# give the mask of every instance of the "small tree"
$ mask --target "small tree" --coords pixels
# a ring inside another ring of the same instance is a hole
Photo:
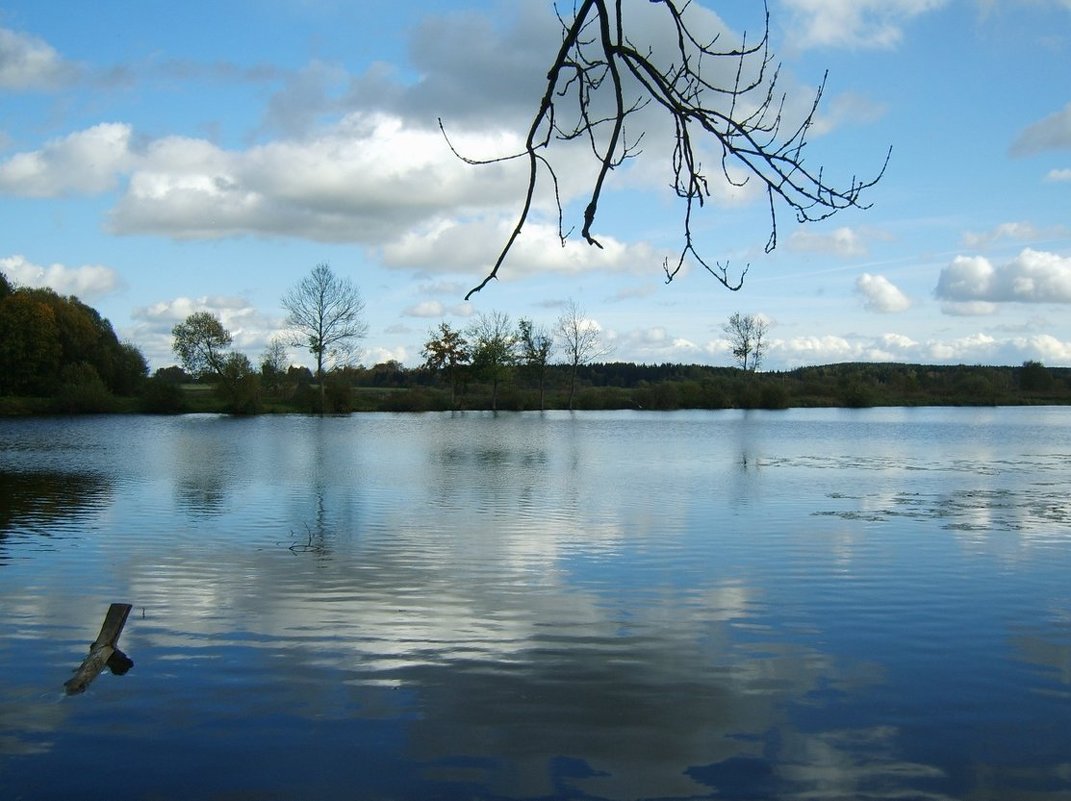
[[[728,338],[730,351],[743,370],[753,372],[761,366],[768,348],[766,337],[769,330],[769,323],[763,318],[752,314],[742,315],[738,312],[732,315],[722,329]]]
[[[265,350],[261,359],[260,368],[262,380],[267,388],[271,391],[278,391],[282,385],[288,367],[286,346],[279,337],[273,337]]]
[[[554,336],[544,327],[535,325],[530,319],[521,318],[518,323],[518,331],[517,338],[520,351],[520,358],[526,366],[536,374],[538,382],[541,412],[545,407],[545,378],[547,365],[554,347]]]
[[[173,349],[186,371],[197,378],[214,377],[217,381],[217,389],[230,412],[237,414],[247,414],[256,411],[258,399],[259,383],[246,356],[227,350],[233,338],[216,316],[208,312],[196,312],[173,328]]]
[[[570,300],[564,312],[558,319],[556,325],[556,334],[565,358],[565,363],[570,367],[570,384],[568,400],[569,411],[573,409],[576,381],[579,366],[589,364],[609,354],[612,348],[603,344],[600,337],[600,330],[596,323],[586,317],[584,312],[574,300]]]
[[[356,285],[349,280],[337,277],[327,264],[319,264],[299,284],[285,294],[281,302],[288,312],[287,323],[294,332],[292,344],[307,347],[316,360],[316,375],[320,385],[320,408],[323,413],[325,392],[324,379],[324,363],[344,364],[356,348],[358,342],[366,335],[368,326],[363,317],[365,304]]]
[[[469,363],[470,357],[467,341],[460,332],[450,327],[444,320],[438,328],[429,332],[429,337],[422,350],[426,367],[434,371],[445,370],[449,376],[451,391],[451,408],[456,408],[456,388],[459,369]]]
[[[1019,383],[1022,390],[1030,392],[1046,391],[1051,389],[1054,382],[1051,373],[1041,362],[1034,360],[1029,360],[1024,362],[1019,370]]]
[[[186,371],[197,379],[208,375],[221,376],[227,354],[227,348],[232,344],[232,337],[216,316],[208,312],[197,312],[187,317],[185,321],[175,326],[172,331],[173,339],[173,350]]]
[[[481,314],[470,328],[469,333],[472,342],[471,363],[477,373],[492,383],[491,409],[497,411],[497,396],[500,382],[507,378],[510,370],[516,361],[516,336],[509,315],[499,312],[493,312],[486,314]]]

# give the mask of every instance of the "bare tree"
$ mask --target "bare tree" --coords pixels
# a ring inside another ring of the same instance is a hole
[[[738,312],[732,315],[722,329],[728,338],[731,352],[743,370],[754,372],[761,366],[768,348],[767,336],[770,324],[763,318],[752,314],[742,315]]]
[[[325,398],[325,363],[342,364],[346,362],[362,338],[366,335],[368,326],[363,317],[364,302],[356,285],[351,280],[337,277],[328,265],[321,263],[303,280],[284,295],[281,303],[288,312],[287,323],[293,333],[291,344],[308,348],[315,358],[317,367],[316,373],[320,388],[320,408],[323,413]]]
[[[260,369],[263,383],[268,390],[274,392],[279,390],[288,367],[286,346],[283,340],[277,336],[273,336],[263,354],[260,363]]]
[[[570,384],[568,400],[568,408],[572,411],[575,395],[576,379],[579,366],[588,364],[609,354],[613,349],[602,343],[598,326],[588,318],[575,300],[570,300],[563,313],[558,319],[555,328],[556,336],[564,357],[565,362],[570,368]]]
[[[769,204],[770,232],[765,251],[771,252],[777,244],[777,204],[787,206],[800,223],[824,219],[847,207],[865,208],[861,195],[881,178],[890,155],[873,177],[834,184],[822,168],[805,164],[805,151],[825,85],[825,77],[798,123],[789,122],[785,111],[787,96],[778,89],[780,68],[769,49],[770,19],[766,0],[762,4],[762,35],[722,44],[722,33],[706,29],[702,8],[688,0],[576,0],[572,18],[561,16],[562,42],[548,69],[545,90],[530,125],[523,151],[501,157],[477,159],[454,153],[470,164],[487,164],[516,159],[527,160],[528,184],[519,218],[487,276],[466,295],[466,300],[496,276],[530,216],[542,167],[551,182],[558,207],[559,232],[563,245],[566,239],[556,166],[549,153],[554,142],[583,141],[590,149],[596,164],[580,235],[589,244],[602,248],[592,229],[609,173],[641,153],[640,144],[652,119],[672,130],[666,146],[672,187],[683,203],[682,243],[676,257],[662,264],[668,283],[690,257],[730,290],[741,288],[748,267],[732,278],[728,264],[707,259],[696,248],[692,216],[711,194],[709,177],[701,159],[703,147],[714,146],[722,179],[740,188],[754,179],[765,192]],[[670,45],[642,46],[633,41],[658,26]],[[655,5],[657,20],[638,16]],[[649,116],[648,107],[662,118]]]

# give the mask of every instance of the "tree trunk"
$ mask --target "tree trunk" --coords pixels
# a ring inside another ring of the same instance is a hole
[[[324,416],[325,410],[325,385],[322,358],[322,352],[317,354],[317,371],[319,383],[320,404],[319,411],[320,417]]]
[[[128,663],[133,665],[117,647],[117,642],[132,608],[130,604],[114,603],[110,606],[97,638],[90,647],[90,652],[72,678],[67,681],[64,686],[67,696],[82,693],[104,668],[119,657],[118,664]]]

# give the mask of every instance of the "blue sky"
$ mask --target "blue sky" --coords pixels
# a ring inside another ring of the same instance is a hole
[[[513,166],[470,167],[451,155],[435,123],[439,116],[467,156],[496,156],[516,147],[529,123],[560,34],[552,3],[543,1],[233,0],[209,3],[7,0],[0,9],[0,270],[20,285],[47,285],[94,305],[158,367],[171,364],[170,329],[192,311],[216,312],[254,363],[285,322],[280,296],[321,261],[356,282],[364,295],[369,326],[360,361],[418,363],[427,332],[443,319],[462,328],[481,312],[497,311],[551,325],[571,300],[580,306],[621,361],[731,364],[721,327],[732,312],[761,314],[771,323],[768,369],[846,361],[996,364],[1071,362],[1071,0],[770,0],[772,39],[791,116],[806,106],[827,68],[829,75],[808,159],[844,181],[876,172],[892,147],[887,173],[866,197],[873,206],[800,227],[785,210],[778,216],[779,248],[767,256],[768,211],[763,197],[717,184],[696,225],[705,255],[749,270],[743,289],[730,293],[701,271],[688,268],[667,286],[661,259],[679,246],[681,208],[668,190],[668,158],[652,134],[641,157],[612,175],[595,229],[608,247],[599,252],[574,238],[561,249],[543,204],[499,278],[466,304],[462,297],[488,270],[519,210],[524,176]],[[755,0],[707,1],[693,11],[729,36],[762,28]],[[570,226],[582,213],[584,164],[564,150],[559,165]],[[645,14],[659,6],[628,0]]]

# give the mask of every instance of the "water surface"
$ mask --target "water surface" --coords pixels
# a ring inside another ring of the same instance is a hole
[[[1068,799],[1071,781],[1071,410],[1043,408],[753,412],[364,415],[340,418],[119,417],[0,421],[0,785],[4,799],[657,799],[872,798]],[[125,676],[101,674],[83,695],[64,697],[63,683],[84,658],[111,601],[134,604],[119,645],[136,664]]]

